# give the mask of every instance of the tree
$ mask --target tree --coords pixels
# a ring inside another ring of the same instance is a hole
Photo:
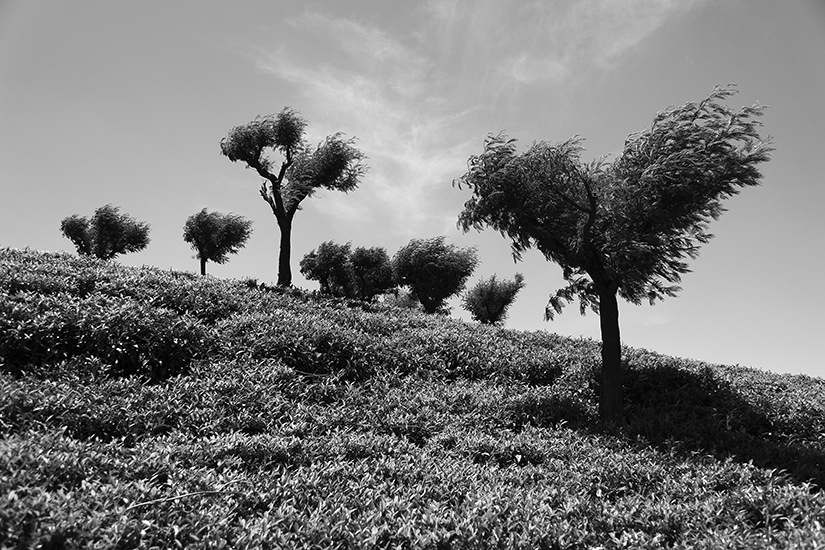
[[[475,286],[466,292],[463,298],[463,305],[471,314],[474,319],[484,324],[500,324],[506,319],[507,310],[514,300],[519,291],[524,287],[524,279],[521,273],[516,273],[513,281],[504,280],[499,281],[495,274],[488,279],[479,281]]]
[[[377,295],[386,293],[395,287],[391,262],[386,250],[382,247],[373,247],[369,248],[357,247],[352,253],[350,258],[357,294],[361,300],[372,301]]]
[[[131,216],[119,213],[119,208],[110,204],[98,208],[90,219],[76,215],[69,216],[61,221],[61,230],[65,237],[72,241],[80,255],[93,256],[106,260],[113,258],[118,255],[143,250],[149,243],[149,224],[138,222]]]
[[[183,239],[196,251],[196,257],[200,262],[201,275],[206,275],[206,261],[222,264],[226,262],[230,254],[236,254],[245,244],[252,232],[252,222],[242,216],[235,214],[223,214],[216,212],[209,213],[206,208],[186,219],[184,227]]]
[[[254,169],[264,180],[259,191],[262,198],[270,207],[276,219],[280,232],[278,286],[291,286],[292,276],[290,264],[291,238],[293,219],[303,200],[322,188],[347,192],[356,188],[366,169],[363,163],[364,155],[353,146],[354,140],[346,140],[341,133],[334,134],[316,147],[309,147],[304,140],[306,121],[295,111],[285,107],[279,114],[259,117],[245,125],[233,128],[221,141],[221,152],[232,161],[241,161],[249,168]],[[275,162],[266,155],[271,151],[280,153],[283,157],[280,167],[275,171]]]
[[[550,320],[564,305],[578,297],[582,314],[590,307],[600,315],[602,366],[600,380],[600,419],[609,425],[623,419],[622,367],[617,295],[636,305],[647,299],[651,303],[677,293],[681,275],[689,271],[686,258],[696,258],[700,246],[712,238],[707,225],[724,211],[721,201],[739,192],[739,188],[758,185],[761,176],[755,166],[770,159],[770,138],[762,140],[757,129],[764,107],[755,105],[734,111],[722,103],[735,92],[732,87],[718,87],[704,100],[666,109],[656,115],[650,127],[627,138],[622,153],[610,164],[604,158],[586,163],[581,161],[582,141],[576,137],[555,145],[544,142],[534,143],[525,153],[517,154],[514,140],[503,134],[486,138],[483,154],[469,158],[467,172],[455,182],[473,190],[457,222],[466,231],[489,226],[511,239],[514,257],[535,246],[547,259],[560,265],[568,285],[551,296],[545,315]]]
[[[350,260],[351,246],[350,242],[344,245],[337,244],[332,241],[325,241],[317,248],[304,256],[300,263],[300,271],[307,279],[319,281],[321,293],[334,296],[351,297],[355,295],[355,286],[353,268]]]
[[[477,266],[478,262],[476,248],[461,249],[452,244],[447,244],[443,236],[427,239],[414,239],[396,253],[392,262],[393,271],[397,284],[409,286],[415,296],[421,303],[427,313],[434,313],[443,310],[445,301],[462,290],[466,282]]]

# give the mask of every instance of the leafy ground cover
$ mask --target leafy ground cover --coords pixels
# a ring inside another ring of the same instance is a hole
[[[374,304],[322,299],[298,291],[282,293],[251,281],[223,281],[149,268],[137,269],[66,255],[0,248],[0,548],[132,548],[136,547],[291,548],[820,548],[825,541],[825,381],[667,357],[643,350],[626,349],[628,422],[620,431],[603,432],[596,423],[595,371],[600,361],[596,342],[481,326]]]

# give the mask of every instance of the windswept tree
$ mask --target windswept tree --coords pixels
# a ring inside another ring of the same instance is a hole
[[[351,246],[350,242],[343,245],[330,241],[326,241],[304,256],[300,263],[300,271],[308,280],[317,280],[320,284],[320,292],[327,295],[345,297],[351,297],[355,295],[352,265],[350,260]]]
[[[206,275],[206,261],[222,264],[226,262],[230,254],[236,254],[245,244],[252,232],[252,222],[242,216],[235,214],[222,214],[218,212],[209,213],[206,208],[186,219],[184,227],[183,239],[196,251],[196,257],[200,262],[201,275]]]
[[[242,126],[235,127],[221,141],[221,152],[232,161],[241,161],[263,178],[259,196],[270,206],[280,231],[278,286],[291,286],[292,276],[290,263],[292,226],[294,217],[304,199],[311,196],[319,189],[326,189],[347,192],[356,188],[366,170],[363,154],[353,146],[354,139],[344,139],[343,134],[337,133],[326,138],[324,142],[315,147],[308,146],[304,139],[306,121],[298,112],[285,107],[279,114],[260,117]],[[280,166],[270,157],[270,153],[280,153],[282,158]]]
[[[414,295],[421,303],[425,311],[430,314],[443,311],[446,300],[461,291],[478,264],[476,248],[462,248],[446,243],[444,236],[425,239],[413,239],[395,254],[392,265],[396,283],[401,286],[408,286]]]
[[[600,419],[608,425],[623,420],[622,362],[617,295],[632,303],[653,302],[677,294],[681,276],[689,271],[686,260],[697,256],[700,246],[712,238],[707,226],[724,211],[722,201],[745,187],[758,185],[761,178],[757,165],[770,159],[770,139],[762,140],[758,130],[764,107],[756,105],[734,111],[722,103],[734,93],[733,87],[718,87],[704,100],[666,109],[655,116],[650,127],[627,138],[622,152],[611,164],[603,159],[583,163],[581,139],[573,138],[558,144],[538,142],[519,155],[514,141],[503,134],[487,137],[482,154],[469,158],[467,172],[455,182],[473,191],[457,221],[464,230],[489,226],[511,239],[514,258],[535,246],[548,260],[559,264],[568,285],[551,296],[545,315],[550,320],[565,304],[578,298],[582,314],[589,308],[599,313],[602,342],[602,365],[600,381]]]
[[[61,231],[76,247],[78,254],[108,260],[118,255],[143,250],[150,243],[149,234],[150,227],[147,223],[139,222],[127,214],[121,214],[118,208],[110,204],[98,208],[90,219],[76,215],[69,216],[61,221]]]
[[[391,262],[386,250],[382,247],[357,247],[350,256],[357,295],[361,300],[372,301],[377,295],[384,294],[395,288],[395,284]]]
[[[467,291],[463,297],[462,304],[475,320],[484,324],[502,324],[507,316],[507,311],[518,293],[525,285],[523,275],[517,272],[513,280],[498,280],[495,274],[488,279],[483,279]]]

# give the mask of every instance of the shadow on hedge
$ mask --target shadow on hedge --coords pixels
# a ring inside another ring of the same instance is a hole
[[[729,457],[738,462],[752,462],[757,466],[785,471],[794,481],[815,483],[820,489],[825,488],[825,448],[815,435],[817,430],[811,421],[808,427],[782,420],[788,412],[779,411],[770,416],[767,407],[759,408],[746,400],[727,382],[718,378],[710,367],[689,370],[669,365],[635,367],[631,364],[625,371],[625,413],[628,435],[634,438],[640,436],[655,446],[668,450],[675,449],[680,452],[709,454],[721,458]]]

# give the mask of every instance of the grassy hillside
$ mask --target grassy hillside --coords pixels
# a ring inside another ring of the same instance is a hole
[[[378,305],[316,298],[301,292],[282,293],[249,281],[224,281],[150,268],[136,269],[67,255],[0,249],[0,548],[132,548],[136,547],[251,548],[821,548],[825,542],[825,380],[675,359],[638,349],[627,349],[627,425],[619,432],[601,433],[596,424],[595,371],[599,363],[598,343],[480,326]]]

